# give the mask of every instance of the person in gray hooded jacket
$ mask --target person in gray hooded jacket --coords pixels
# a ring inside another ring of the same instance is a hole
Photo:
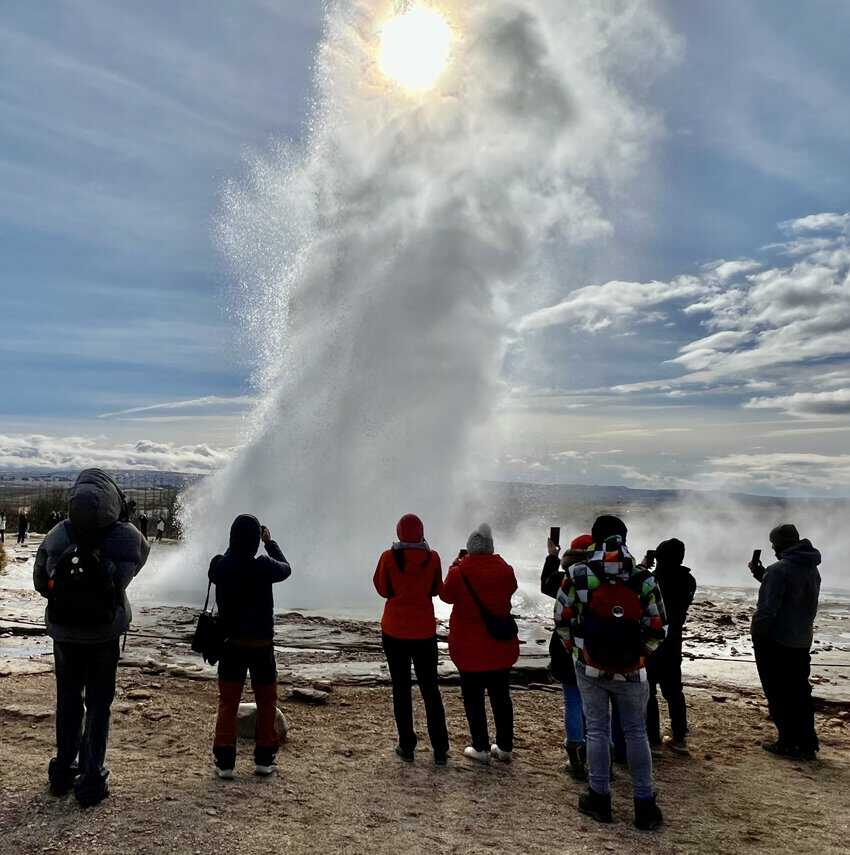
[[[795,525],[786,524],[775,527],[770,534],[770,541],[778,560],[765,569],[760,563],[750,564],[750,570],[760,583],[758,602],[752,621],[751,632],[757,666],[771,716],[778,732],[778,741],[764,743],[765,750],[778,755],[801,759],[814,759],[819,748],[809,681],[814,620],[817,612],[821,579],[818,569],[822,554],[806,539],[801,539]]]
[[[52,794],[63,795],[73,788],[80,805],[98,804],[108,793],[107,774],[104,764],[121,637],[127,631],[133,616],[125,590],[146,561],[150,546],[133,525],[126,521],[126,503],[120,488],[108,474],[96,468],[82,471],[69,493],[69,518],[53,526],[38,549],[34,566],[34,588],[48,600],[45,618],[48,634],[53,638],[57,695],[56,726],[57,755],[49,763],[48,774]],[[84,577],[95,582],[74,582]]]

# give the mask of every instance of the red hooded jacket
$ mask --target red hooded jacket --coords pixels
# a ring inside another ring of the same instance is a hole
[[[468,580],[485,607],[495,615],[506,616],[510,613],[512,595],[518,588],[513,568],[498,555],[488,554],[469,554],[451,567],[447,576],[440,596],[443,601],[453,605],[449,628],[449,652],[452,660],[460,672],[477,672],[509,669],[517,661],[519,654],[519,639],[497,641],[488,633],[481,614],[464,581],[464,577]]]
[[[382,631],[387,635],[398,639],[417,640],[432,638],[436,635],[436,622],[432,599],[440,593],[443,584],[441,563],[438,553],[421,549],[400,549],[403,564],[401,568],[392,548],[381,554],[373,579],[378,594],[387,599],[381,623]]]

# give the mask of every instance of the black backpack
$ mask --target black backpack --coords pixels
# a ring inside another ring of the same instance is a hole
[[[73,542],[59,558],[48,584],[48,615],[51,622],[60,625],[90,627],[110,624],[115,620],[119,598],[114,576],[114,564],[101,555],[99,545],[84,545]]]

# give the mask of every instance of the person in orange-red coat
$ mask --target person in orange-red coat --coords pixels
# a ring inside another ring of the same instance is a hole
[[[453,605],[449,630],[449,653],[460,674],[464,705],[473,744],[464,750],[464,757],[487,764],[491,757],[506,762],[511,761],[513,746],[513,709],[509,685],[509,671],[519,657],[518,637],[498,641],[488,632],[481,605],[494,617],[505,618],[510,614],[512,594],[518,589],[513,568],[495,553],[490,525],[482,524],[470,536],[467,542],[467,554],[461,553],[449,571],[440,598]],[[485,692],[489,695],[496,731],[496,742],[490,745],[485,704]]]
[[[386,599],[381,625],[383,645],[392,681],[394,712],[399,740],[395,752],[403,761],[412,762],[417,741],[413,720],[411,678],[412,663],[425,707],[428,730],[436,765],[445,765],[449,746],[444,708],[438,685],[437,667],[438,663],[436,628],[433,599],[442,590],[442,570],[439,555],[429,547],[425,539],[423,523],[416,515],[408,514],[400,519],[397,526],[398,541],[381,555],[374,576],[374,584],[378,594]]]

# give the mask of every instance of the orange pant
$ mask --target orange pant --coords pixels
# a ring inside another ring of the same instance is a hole
[[[275,727],[277,694],[276,669],[273,648],[269,646],[260,648],[247,648],[227,647],[219,662],[219,700],[214,742],[214,750],[217,758],[222,759],[225,753],[235,758],[236,729],[238,710],[247,673],[251,673],[251,682],[257,706],[255,737],[256,742],[255,757],[258,763],[270,763],[280,744]]]

